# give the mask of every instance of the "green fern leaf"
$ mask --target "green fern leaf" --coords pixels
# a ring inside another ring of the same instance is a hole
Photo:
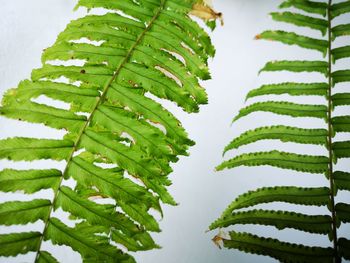
[[[339,251],[342,257],[347,260],[350,260],[350,241],[344,238],[340,238],[339,241]]]
[[[350,12],[350,3],[347,1],[343,1],[345,2],[335,3],[331,5],[330,14],[331,18],[333,19],[338,16],[342,14],[344,14]]]
[[[39,263],[58,263],[57,259],[54,258],[51,254],[46,251],[40,251],[39,254],[37,261]]]
[[[303,27],[307,27],[313,29],[318,30],[324,35],[326,34],[328,26],[328,21],[324,19],[316,18],[299,14],[298,13],[286,12],[280,13],[274,12],[269,14],[271,15],[273,20],[281,22],[284,22],[292,24]]]
[[[282,8],[286,8],[293,7],[304,11],[309,13],[318,14],[324,16],[328,15],[327,14],[327,4],[325,3],[313,1],[303,0],[286,0],[278,7]]]
[[[350,46],[345,46],[341,47],[335,48],[331,50],[333,62],[336,62],[337,60],[350,57]]]
[[[340,171],[336,171],[335,173],[334,171],[334,177],[335,185],[336,185],[338,189],[342,190],[346,190],[350,191],[350,173]]]
[[[90,261],[95,260],[95,262],[101,261],[110,262],[133,262],[132,258],[128,255],[123,253],[116,248],[108,244],[108,237],[98,236],[83,230],[84,229],[76,229],[68,227],[56,218],[51,218],[48,223],[47,230],[45,234],[45,240],[49,239],[55,244],[63,245],[68,245],[74,250],[80,253],[84,261]]]
[[[6,192],[10,192],[23,191],[24,193],[31,194],[41,190],[50,188],[54,189],[58,187],[62,175],[61,171],[53,169],[49,170],[21,170],[5,169],[0,172],[0,191]]]
[[[7,257],[11,256],[15,256],[19,254],[25,254],[30,251],[36,251],[38,248],[42,235],[40,232],[22,232],[24,233],[20,233],[4,234],[0,235],[0,256],[4,256]]]
[[[338,106],[349,105],[350,105],[350,93],[337,93],[332,96],[332,102],[334,107]]]
[[[287,61],[283,60],[285,61],[276,61],[268,62],[260,71],[260,72],[269,71],[281,71],[300,72],[318,72],[324,74],[326,77],[328,73],[328,63],[323,61]]]
[[[230,235],[230,240],[225,239],[223,243],[226,248],[233,248],[241,250],[250,253],[261,255],[268,255],[282,262],[290,263],[291,262],[308,262],[315,261],[325,263],[329,263],[333,262],[333,250],[330,248],[317,247],[313,247],[298,245],[292,243],[282,242],[276,239],[260,237],[246,233],[237,233],[231,230]]]
[[[347,113],[334,116],[333,111],[341,106],[350,106],[349,93],[334,92],[332,88],[339,83],[350,82],[350,71],[346,67],[336,71],[334,63],[340,59],[350,57],[350,46],[340,46],[333,48],[333,43],[338,37],[349,35],[349,24],[340,24],[333,26],[333,19],[350,11],[350,1],[333,2],[329,1],[284,0],[279,8],[293,8],[293,12],[271,13],[274,20],[312,29],[318,30],[324,35],[321,39],[278,30],[269,30],[257,35],[256,39],[271,40],[308,49],[319,51],[327,58],[319,61],[283,60],[268,62],[261,71],[278,71],[322,73],[328,81],[317,83],[297,83],[294,74],[291,82],[266,84],[249,92],[246,99],[266,95],[288,95],[304,97],[310,95],[323,96],[327,100],[321,104],[297,104],[287,101],[258,101],[240,110],[234,121],[253,113],[262,111],[294,117],[311,117],[323,119],[323,128],[300,129],[299,118],[291,118],[291,126],[277,125],[260,127],[244,132],[230,142],[225,148],[224,153],[261,140],[275,140],[310,145],[321,145],[326,155],[322,156],[289,153],[276,150],[263,152],[258,151],[235,155],[215,168],[220,170],[242,166],[259,166],[264,165],[307,173],[322,173],[328,181],[328,187],[302,187],[288,186],[266,187],[244,193],[234,200],[226,209],[220,218],[210,225],[210,229],[227,228],[241,224],[274,226],[278,229],[291,228],[311,233],[327,234],[332,244],[332,248],[310,247],[299,244],[283,242],[278,239],[260,237],[247,233],[230,232],[231,239],[221,232],[213,240],[216,244],[250,253],[270,256],[282,262],[298,263],[303,262],[341,262],[342,258],[349,259],[350,242],[344,238],[339,238],[342,230],[339,230],[341,223],[350,223],[350,204],[337,202],[336,196],[339,191],[350,191],[350,175],[348,171],[335,171],[338,158],[350,158],[350,142],[339,139],[339,133],[350,132],[350,118]],[[327,211],[325,215],[317,216],[307,213],[287,212],[274,209],[273,202],[282,202],[295,205],[313,205],[320,206]],[[247,209],[267,202],[265,210]],[[309,14],[323,15],[325,19],[307,15]],[[299,10],[305,12],[300,15]],[[299,179],[302,184],[305,180]]]
[[[0,158],[2,159],[7,158],[8,160],[21,161],[30,161],[39,159],[43,159],[64,160],[68,158],[69,154],[72,150],[74,143],[68,140],[35,139],[31,138],[16,137],[3,140],[0,140]]]
[[[0,205],[0,225],[7,225],[24,224],[31,223],[35,222],[40,219],[44,221],[49,216],[51,204],[50,200],[40,199],[36,199],[34,200],[25,202],[13,201],[2,203]]]
[[[273,139],[277,139],[284,142],[292,142],[308,144],[312,144],[327,145],[327,130],[323,129],[304,129],[293,127],[278,125],[280,126],[261,127],[254,130],[247,131],[236,138],[228,145],[225,148],[224,153],[230,150],[239,148],[241,146],[249,144],[260,140]]]
[[[350,35],[350,24],[340,24],[342,25],[338,25],[332,28],[332,36],[333,40],[337,38],[338,37],[342,36],[346,36]]]
[[[340,220],[344,223],[349,223],[350,221],[350,206],[349,204],[341,203],[337,203],[337,205],[335,207],[336,212],[339,219]]]
[[[266,112],[270,112],[281,115],[286,115],[294,117],[308,117],[321,118],[325,119],[327,115],[327,107],[322,105],[312,105],[298,104],[289,102],[281,101],[267,101],[265,102],[258,102],[250,105],[245,108],[241,109],[239,113],[233,120],[233,122],[251,113],[261,111]]]
[[[261,152],[245,154],[240,155],[222,163],[222,164],[216,167],[217,172],[226,168],[232,168],[240,166],[253,166],[268,165],[285,169],[290,169],[302,172],[317,173],[325,173],[327,170],[329,161],[327,157],[323,156],[314,156],[302,155],[277,151],[272,151],[268,152]]]
[[[253,89],[248,93],[247,98],[255,97],[257,96],[274,94],[278,95],[283,94],[288,94],[293,96],[306,95],[315,95],[326,96],[328,88],[328,84],[324,83],[300,83],[286,82],[288,83],[272,84],[264,85],[257,89]]]
[[[350,70],[339,70],[332,73],[333,86],[334,85],[338,83],[345,82],[346,82],[350,81]]]
[[[216,53],[207,32],[189,16],[195,7],[207,8],[215,13],[207,4],[196,0],[119,1],[101,0],[79,0],[77,6],[89,9],[104,9],[104,15],[87,15],[69,23],[52,46],[44,50],[41,60],[43,65],[32,71],[30,79],[20,82],[17,88],[7,90],[0,107],[0,116],[42,125],[65,132],[63,138],[47,139],[16,137],[0,140],[0,158],[15,161],[28,161],[45,160],[62,161],[62,171],[54,169],[40,170],[22,170],[6,169],[0,172],[0,191],[9,192],[22,191],[26,194],[36,193],[43,189],[50,189],[53,193],[53,200],[34,199],[29,195],[26,202],[13,201],[0,203],[0,225],[26,224],[40,220],[45,224],[41,231],[0,236],[0,256],[14,256],[32,251],[36,253],[35,262],[58,262],[49,251],[43,251],[43,241],[49,241],[55,245],[65,245],[80,253],[83,262],[135,262],[129,251],[141,251],[159,248],[149,232],[161,232],[154,211],[163,216],[161,203],[177,204],[166,188],[172,184],[168,177],[172,170],[172,163],[179,161],[179,155],[188,155],[188,148],[194,144],[176,117],[162,105],[159,99],[172,102],[188,113],[197,112],[201,104],[207,104],[207,95],[200,82],[209,78],[208,59]],[[70,224],[53,216],[55,210],[64,210],[68,215]],[[218,16],[212,16],[209,20],[212,24]],[[69,104],[64,106],[51,100]],[[96,197],[102,202],[93,202]]]
[[[339,132],[349,132],[350,130],[350,116],[340,116],[332,118],[332,122],[334,130],[334,131]]]
[[[258,210],[249,210],[251,211],[236,212],[221,218],[214,222],[209,229],[222,228],[238,224],[249,224],[270,225],[276,227],[277,229],[292,228],[312,233],[327,234],[331,232],[331,225],[332,217],[325,215],[311,216],[299,213],[280,211]]]
[[[280,186],[278,187],[266,187],[258,189],[254,191],[250,191],[241,195],[234,200],[223,213],[222,218],[232,214],[233,211],[237,209],[246,208],[260,204],[274,202],[285,202],[294,204],[311,205],[321,206],[322,205],[327,205],[329,202],[328,195],[329,197],[329,189],[325,187],[317,188],[303,188],[288,186]]]
[[[350,141],[340,141],[342,142],[337,142],[333,143],[332,148],[334,152],[336,158],[349,158],[350,156]]]
[[[327,41],[298,35],[292,32],[278,31],[266,31],[256,36],[257,39],[261,39],[280,42],[285,44],[292,45],[296,45],[300,47],[308,49],[312,49],[320,52],[325,56],[327,52],[328,45]]]

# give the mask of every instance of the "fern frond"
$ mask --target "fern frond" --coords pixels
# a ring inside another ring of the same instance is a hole
[[[327,234],[331,232],[331,224],[332,218],[327,215],[322,215],[312,216],[299,213],[290,212],[274,210],[275,211],[263,210],[249,210],[251,211],[236,212],[221,218],[214,222],[209,229],[222,228],[239,224],[251,224],[268,225],[276,227],[277,229],[292,228],[311,233]]]
[[[40,245],[40,241],[42,237],[42,233],[38,232],[24,232],[20,233],[2,234],[0,236],[0,256],[4,256],[7,257],[11,256],[15,256],[19,254],[25,254],[28,252],[37,250],[39,245]]]
[[[250,191],[241,195],[234,200],[222,214],[222,218],[228,216],[235,210],[243,208],[247,208],[253,206],[265,203],[276,202],[285,202],[294,204],[309,205],[313,205],[317,206],[326,205],[329,203],[328,194],[329,196],[329,190],[327,187],[311,188],[304,188],[289,186],[282,186],[278,187],[265,187],[258,189],[254,191]]]
[[[48,216],[50,212],[51,203],[50,200],[40,199],[36,199],[34,200],[25,202],[13,201],[2,203],[0,205],[0,225],[12,225],[32,223],[37,221],[40,219],[44,221]]]
[[[260,140],[275,139],[279,140],[283,142],[293,142],[307,144],[327,145],[327,135],[328,133],[326,129],[305,129],[280,125],[279,125],[275,126],[262,127],[252,130],[250,130],[242,134],[238,137],[233,140],[230,144],[225,147],[224,153],[230,150],[239,148],[241,146],[249,144]]]
[[[237,167],[240,166],[255,166],[268,165],[280,168],[289,169],[298,171],[302,172],[317,173],[326,173],[327,171],[329,161],[327,157],[323,156],[313,156],[290,153],[275,150],[268,152],[260,152],[244,154],[240,155],[222,163],[221,165],[217,166],[216,170],[219,171],[224,169]]]
[[[296,45],[301,47],[304,48],[315,50],[320,52],[325,56],[327,52],[328,45],[328,41],[313,38],[307,37],[290,32],[280,31],[281,30],[277,31],[266,31],[256,36],[256,39],[261,39],[280,42],[284,44],[292,45]]]
[[[279,7],[282,8],[286,8],[293,7],[304,11],[308,13],[317,14],[321,15],[325,17],[327,14],[327,4],[322,2],[311,1],[305,0],[307,1],[293,0],[287,0],[282,2]]]
[[[350,105],[350,93],[337,93],[332,96],[332,102],[334,107],[339,106]]]
[[[341,141],[333,143],[332,148],[334,152],[335,158],[349,158],[350,156],[350,141]]]
[[[344,238],[340,238],[339,241],[339,252],[342,257],[347,260],[350,260],[350,242],[349,240]]]
[[[344,223],[349,223],[350,221],[350,206],[349,204],[341,203],[337,203],[335,207],[336,212],[339,219],[341,221]]]
[[[335,171],[334,174],[334,181],[337,188],[341,190],[346,190],[350,191],[350,173],[339,171]]]
[[[290,263],[293,262],[308,262],[315,261],[325,263],[329,263],[333,262],[333,251],[331,248],[317,247],[313,247],[295,244],[286,242],[282,242],[276,239],[268,238],[261,237],[247,233],[237,233],[231,230],[230,235],[230,240],[224,239],[223,243],[226,248],[233,248],[238,249],[244,251],[248,253],[252,253],[260,255],[267,255],[272,257],[282,262]]]
[[[37,262],[40,263],[58,263],[58,262],[51,254],[46,251],[40,251],[39,254]]]
[[[5,169],[0,172],[0,191],[5,192],[10,192],[23,191],[24,193],[31,194],[41,190],[50,188],[54,189],[58,187],[62,173],[61,171],[55,169],[45,170],[21,170]]]
[[[240,110],[233,122],[255,112],[266,112],[293,117],[288,125],[263,126],[244,132],[232,140],[225,148],[224,153],[263,140],[278,140],[282,142],[311,145],[322,145],[326,156],[283,152],[278,149],[264,152],[258,151],[235,155],[217,166],[217,171],[244,166],[259,166],[264,165],[307,173],[324,174],[329,183],[323,186],[305,187],[285,186],[265,187],[242,194],[231,203],[218,220],[211,224],[210,229],[225,228],[242,224],[273,226],[278,229],[290,228],[304,232],[328,235],[333,247],[311,247],[285,242],[278,239],[261,237],[246,233],[230,232],[231,238],[227,238],[222,232],[213,239],[215,243],[250,253],[270,256],[282,262],[341,262],[342,258],[349,259],[349,240],[340,237],[339,226],[350,222],[350,203],[338,203],[335,197],[339,191],[350,191],[350,175],[348,171],[337,171],[337,159],[350,158],[350,141],[338,139],[339,133],[350,133],[350,118],[348,113],[333,116],[333,111],[341,106],[350,105],[349,93],[334,92],[332,88],[339,83],[350,82],[350,69],[334,70],[333,64],[340,59],[350,57],[350,46],[340,46],[333,48],[333,43],[338,37],[349,35],[349,24],[333,25],[333,19],[338,16],[350,12],[350,1],[334,2],[330,1],[284,0],[280,6],[282,8],[294,8],[293,13],[288,11],[281,13],[271,13],[273,20],[320,31],[324,38],[316,38],[305,35],[277,30],[268,30],[256,36],[256,39],[270,40],[321,52],[326,59],[322,60],[281,60],[267,62],[260,73],[280,71],[314,73],[322,73],[328,81],[320,82],[298,83],[294,73],[292,82],[265,84],[249,92],[247,98],[259,99],[265,95],[276,95],[307,96],[325,96],[326,104],[298,104],[287,101],[258,101]],[[320,215],[315,215],[306,210],[303,214],[296,211],[288,212],[284,209],[278,210],[273,207],[274,202],[297,205],[319,206],[330,212]],[[324,125],[320,127],[302,129],[297,117],[310,117],[323,119]],[[265,204],[263,211],[254,206]],[[314,14],[321,15],[326,18],[313,17]],[[298,10],[304,11],[301,15]]]
[[[294,117],[306,117],[321,118],[326,119],[327,115],[327,107],[323,105],[312,105],[300,104],[283,101],[267,101],[265,102],[257,102],[246,107],[240,110],[239,114],[233,119],[233,122],[251,113],[261,111],[266,112],[270,112],[281,115],[286,115]]]
[[[344,14],[350,12],[350,3],[348,1],[345,1],[341,2],[332,4],[331,10],[330,11],[330,15],[332,19],[333,19],[342,14]]]
[[[328,21],[324,19],[316,18],[299,14],[297,13],[287,12],[279,13],[275,12],[270,14],[273,20],[281,22],[284,22],[292,24],[303,27],[307,27],[312,29],[319,30],[324,36],[327,32],[328,24]]]
[[[281,71],[300,72],[318,72],[323,74],[327,76],[328,72],[328,63],[323,61],[287,61],[283,60],[285,61],[274,61],[266,63],[266,65],[261,69],[259,73],[263,72],[272,71]]]
[[[342,46],[344,47],[340,47],[332,49],[331,54],[332,52],[332,58],[333,62],[336,62],[337,60],[350,57],[350,46]]]
[[[101,261],[110,262],[134,262],[131,256],[125,254],[120,250],[113,246],[109,244],[108,240],[108,236],[98,235],[91,233],[91,231],[85,231],[82,229],[71,228],[62,223],[59,219],[53,217],[49,219],[49,220],[45,235],[45,239],[51,240],[53,244],[64,245],[70,246],[74,250],[80,253],[84,261],[93,261],[97,262]]]
[[[333,85],[338,84],[336,83],[349,82],[350,80],[350,70],[339,70],[332,73],[332,77]]]
[[[332,37],[334,41],[337,37],[350,35],[350,24],[340,24],[342,25],[338,25],[332,28]]]
[[[332,117],[332,121],[333,127],[335,132],[350,132],[350,116],[338,116],[333,118]]]
[[[197,112],[201,104],[207,104],[207,95],[199,81],[210,78],[207,60],[216,53],[207,32],[190,17],[193,7],[210,7],[198,0],[117,1],[103,0],[80,0],[77,6],[89,9],[104,9],[104,15],[87,15],[69,23],[52,46],[44,50],[42,57],[42,67],[33,70],[30,79],[20,82],[17,88],[9,90],[2,99],[0,115],[9,118],[39,124],[66,132],[62,139],[45,139],[16,137],[0,140],[0,158],[15,161],[53,160],[66,162],[63,170],[22,170],[6,169],[0,172],[0,191],[9,192],[20,191],[29,194],[45,189],[53,190],[53,200],[36,199],[24,202],[12,201],[0,204],[0,225],[26,224],[40,220],[45,224],[41,232],[17,233],[0,236],[0,256],[14,256],[32,251],[36,253],[35,262],[59,262],[47,251],[43,251],[43,245],[47,240],[56,245],[67,245],[80,254],[84,262],[135,262],[128,251],[140,251],[160,248],[151,237],[150,232],[161,232],[152,210],[162,214],[161,203],[177,204],[166,188],[172,184],[168,177],[172,171],[171,164],[179,160],[179,155],[188,155],[188,148],[193,144],[178,119],[156,99],[163,99],[174,103],[187,112]],[[78,220],[68,226],[66,221],[54,217],[53,213],[57,208],[69,213],[69,218]],[[45,98],[67,103],[68,107],[58,106]],[[213,24],[217,15],[208,18]],[[100,198],[103,202],[95,202],[93,198]]]
[[[247,95],[247,99],[258,96],[274,94],[278,95],[283,94],[288,94],[293,96],[306,95],[313,95],[326,96],[328,88],[328,83],[301,83],[287,82],[285,83],[273,84],[269,84],[263,85],[259,88],[251,90]]]

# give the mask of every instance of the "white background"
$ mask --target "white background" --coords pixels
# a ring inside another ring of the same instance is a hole
[[[239,168],[218,173],[214,171],[214,167],[222,162],[222,150],[233,137],[248,129],[259,126],[275,124],[296,125],[300,127],[325,127],[323,121],[308,119],[293,119],[265,113],[253,114],[229,126],[232,118],[244,105],[245,96],[250,89],[257,88],[264,83],[275,83],[283,81],[308,82],[325,80],[318,74],[263,73],[258,77],[257,72],[268,60],[287,59],[323,59],[319,52],[303,50],[297,47],[284,46],[277,43],[252,40],[256,34],[266,29],[277,29],[282,28],[316,37],[322,37],[319,33],[283,24],[273,23],[267,13],[276,10],[279,1],[237,0],[214,0],[216,10],[224,12],[225,27],[218,27],[211,36],[217,50],[216,57],[210,62],[212,80],[203,83],[209,95],[209,105],[203,106],[200,113],[188,115],[171,105],[171,109],[180,119],[192,138],[197,144],[191,150],[191,156],[182,158],[174,167],[174,172],[171,176],[173,184],[169,189],[180,205],[176,207],[164,207],[164,217],[160,223],[162,232],[153,236],[163,249],[137,253],[135,257],[140,263],[161,262],[175,263],[210,262],[274,262],[269,257],[260,257],[226,249],[219,250],[210,240],[217,232],[205,233],[209,224],[216,219],[231,201],[238,195],[248,190],[271,185],[289,185],[314,186],[327,185],[327,181],[320,175],[311,175],[266,167],[252,168]],[[81,9],[77,12],[72,11],[76,1],[66,0],[0,0],[0,94],[10,87],[16,87],[19,81],[29,77],[32,69],[40,66],[40,56],[43,49],[53,44],[58,34],[70,20],[84,14],[85,10]],[[40,125],[20,124],[15,121],[0,118],[0,138],[12,136],[27,136],[51,138],[61,136],[61,133]],[[287,230],[278,232],[270,227],[236,227],[235,230],[253,230],[263,236],[277,236],[286,241],[303,242],[310,245],[320,244],[325,246],[330,244],[326,237]],[[228,154],[226,158],[242,152],[282,149],[294,152],[316,154],[326,154],[322,147],[297,145],[289,143],[283,144],[276,141],[267,141],[244,147],[238,151]],[[54,254],[63,262],[79,262],[79,255],[67,248],[54,248]],[[0,262],[32,262],[34,253],[10,259],[0,258]],[[291,98],[287,96],[279,96],[296,102],[325,103],[324,99],[312,97],[306,98]],[[328,213],[323,209],[283,207],[288,210]],[[343,60],[335,67],[342,68],[349,67],[349,60]],[[0,200],[10,200],[14,195],[0,193]],[[350,42],[348,37],[336,41],[336,45],[343,45]],[[344,169],[349,166],[349,160],[339,162],[337,166]],[[349,196],[341,192],[337,199],[349,202]],[[13,167],[12,163],[1,161],[0,168]],[[348,90],[348,84],[338,85],[337,90]],[[342,16],[336,23],[349,21],[349,16]],[[1,233],[12,232],[12,228],[1,227]],[[341,233],[349,235],[349,228],[341,227]],[[334,113],[349,112],[348,108],[344,107]],[[260,99],[247,100],[248,104]],[[282,205],[276,204],[273,208],[277,209]],[[34,225],[39,230],[43,227],[39,225]],[[346,134],[339,138],[350,138]],[[24,168],[24,164],[20,162],[19,166]],[[37,168],[44,164],[39,162]]]

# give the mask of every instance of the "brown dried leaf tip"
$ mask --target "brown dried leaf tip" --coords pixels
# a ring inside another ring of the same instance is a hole
[[[261,35],[259,34],[255,36],[254,39],[257,40],[261,39]]]
[[[222,248],[224,244],[224,240],[230,240],[230,236],[228,235],[229,234],[220,229],[219,232],[212,240],[216,246],[217,246],[221,249]]]
[[[216,12],[213,8],[211,1],[212,0],[203,0],[196,3],[194,4],[190,13],[190,15],[196,16],[197,17],[207,22],[207,21],[219,19],[222,26],[224,25],[223,16],[221,12]]]

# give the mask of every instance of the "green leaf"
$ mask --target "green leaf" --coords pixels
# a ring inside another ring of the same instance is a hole
[[[99,124],[105,127],[109,130],[116,133],[122,135],[124,132],[129,134],[133,139],[135,144],[138,145],[147,152],[147,153],[156,157],[167,157],[171,160],[175,160],[172,151],[172,144],[169,143],[166,137],[162,131],[153,127],[146,122],[142,122],[130,117],[130,114],[117,108],[101,106],[97,111],[92,120],[93,123],[98,125]]]
[[[327,9],[328,7],[327,3],[313,1],[303,0],[286,0],[278,7],[282,8],[286,8],[293,7],[304,11],[309,13],[322,15],[323,16],[325,17],[327,13]]]
[[[112,85],[108,92],[106,96],[111,103],[121,105],[121,106],[130,108],[131,110],[149,120],[153,123],[158,123],[162,125],[166,129],[166,133],[169,137],[174,139],[178,145],[175,149],[184,153],[184,144],[188,145],[192,145],[195,143],[193,141],[189,140],[187,134],[179,122],[170,112],[163,108],[160,104],[137,93],[129,88],[123,87],[119,85]]]
[[[116,206],[112,205],[100,205],[81,197],[72,190],[67,187],[62,186],[60,190],[55,204],[57,208],[62,206],[62,209],[79,218],[86,219],[89,224],[99,226],[104,226],[108,229],[112,229],[116,236],[119,232],[123,239],[118,240],[130,250],[136,251],[139,249],[150,249],[157,248],[157,246],[147,232],[131,221],[128,217],[121,213],[116,212]],[[150,216],[144,219],[146,223],[145,226],[147,230],[159,232],[160,230],[156,221]],[[125,240],[129,240],[131,236],[134,243],[138,244],[138,246],[133,245],[129,246],[129,241],[125,242]]]
[[[89,163],[79,157],[75,157],[67,171],[67,175],[72,177],[86,187],[95,187],[102,193],[116,200],[117,204],[122,208],[125,213],[138,222],[143,225],[147,225],[149,216],[147,211],[151,207],[159,211],[160,209],[158,200],[144,188],[134,183],[128,179],[123,178],[123,176],[119,175],[113,171],[106,170]]]
[[[333,19],[338,16],[342,14],[344,14],[350,12],[350,5],[349,1],[345,1],[338,3],[334,3],[331,5],[330,14],[331,18]]]
[[[332,224],[332,218],[327,215],[322,215],[312,216],[299,213],[280,211],[258,210],[252,210],[250,211],[236,212],[226,216],[222,217],[214,222],[210,227],[211,230],[217,228],[223,228],[234,225],[239,224],[253,224],[266,225],[273,226],[280,230],[287,228],[292,228],[311,233],[327,234],[332,231],[331,222]]]
[[[20,101],[24,101],[44,95],[50,98],[62,101],[67,103],[71,103],[71,107],[77,112],[81,111],[86,112],[90,112],[93,108],[96,102],[96,98],[100,95],[99,94],[98,90],[90,88],[80,88],[76,86],[68,84],[51,82],[49,81],[38,81],[34,82],[27,80],[23,80],[25,81],[20,82],[17,89],[12,89],[7,92],[8,96],[13,96]]]
[[[240,110],[239,114],[233,119],[233,122],[251,113],[261,111],[266,112],[270,112],[281,115],[286,115],[294,117],[308,117],[321,118],[326,119],[327,115],[327,107],[322,105],[314,105],[298,104],[289,102],[281,101],[268,101],[264,102],[260,102],[254,103]]]
[[[333,173],[333,176],[336,187],[341,190],[346,190],[350,191],[350,173],[339,171],[337,171]]]
[[[260,188],[254,191],[250,191],[241,195],[234,200],[228,207],[222,215],[223,218],[231,214],[234,210],[254,206],[260,204],[274,202],[285,202],[294,204],[309,205],[317,205],[315,206],[327,205],[329,202],[329,189],[325,187],[315,188],[304,188],[289,186],[279,186],[275,187],[268,187]]]
[[[33,81],[37,81],[46,79],[50,80],[54,80],[60,77],[64,77],[68,78],[72,82],[77,81],[81,81],[102,89],[103,87],[107,85],[110,80],[113,76],[113,70],[104,65],[87,65],[83,67],[75,66],[57,66],[46,64],[41,68],[32,71],[31,77]]]
[[[167,191],[165,187],[169,185],[170,183],[166,176],[157,163],[153,160],[144,156],[139,152],[125,146],[112,140],[106,136],[91,130],[87,130],[81,140],[81,145],[91,152],[96,153],[100,153],[113,162],[118,164],[118,166],[128,171],[128,173],[141,179],[144,184],[158,194],[163,202],[175,205],[175,201]]]
[[[15,101],[11,101],[11,103],[5,103],[3,107],[0,107],[0,115],[4,115],[9,118],[22,120],[34,123],[42,123],[50,127],[58,129],[63,129],[74,132],[78,132],[86,123],[86,117],[84,116],[77,115],[71,112],[64,110],[41,104],[30,102],[23,102],[19,103]]]
[[[224,153],[232,149],[236,149],[241,146],[245,145],[261,140],[275,139],[279,140],[283,142],[294,142],[298,143],[309,144],[326,145],[328,132],[324,129],[305,129],[293,127],[280,125],[276,126],[262,127],[252,130],[250,130],[242,134],[238,137],[231,141],[229,145],[225,147]]]
[[[0,159],[5,159],[17,161],[23,160],[28,161],[43,159],[63,160],[67,158],[72,150],[74,143],[70,141],[66,140],[60,140],[40,139],[17,137],[11,138],[0,140]]]
[[[111,239],[115,242],[122,245],[128,249],[128,251],[143,251],[158,248],[160,248],[153,240],[151,236],[146,232],[142,232],[131,235],[126,234],[118,230],[114,229],[111,232]]]
[[[333,95],[332,96],[332,103],[335,108],[337,106],[350,105],[350,93],[337,93]]]
[[[68,245],[74,250],[80,253],[83,259],[83,261],[87,260],[91,262],[95,259],[95,262],[116,262],[114,261],[123,262],[133,262],[132,258],[109,244],[107,238],[104,240],[81,229],[77,230],[69,227],[64,224],[56,218],[50,218],[46,231],[44,236],[45,240],[51,240],[53,244],[62,245]]]
[[[46,251],[39,251],[39,255],[37,261],[36,259],[36,263],[58,263],[58,262],[51,254]]]
[[[324,74],[327,78],[328,72],[328,63],[323,61],[300,61],[296,60],[292,61],[282,60],[284,61],[272,61],[267,63],[259,72],[270,71],[280,71],[301,72],[318,72]]]
[[[44,221],[49,215],[51,204],[50,200],[40,199],[35,199],[31,201],[22,202],[18,201],[13,201],[2,203],[0,203],[0,224],[3,225],[18,225],[18,224],[22,225],[35,222],[40,219]]]
[[[333,152],[334,150],[335,157],[339,159],[342,158],[349,158],[350,156],[350,141],[342,141],[340,142],[334,142],[332,146]]]
[[[224,240],[224,246],[227,248],[234,248],[246,252],[260,255],[264,255],[272,257],[282,262],[311,262],[316,261],[322,263],[329,263],[333,262],[333,249],[329,248],[305,246],[286,242],[282,242],[276,239],[260,237],[251,234],[245,233],[237,233],[232,231],[230,234],[230,240]]]
[[[73,215],[80,218],[86,219],[90,224],[95,225],[102,225],[108,227],[113,228],[127,232],[130,232],[134,234],[138,232],[138,229],[124,214],[115,212],[115,206],[107,205],[100,205],[93,202],[80,197],[80,196],[70,189],[70,188],[62,186],[59,191],[57,199],[55,204],[56,208],[61,207],[64,211],[68,211]],[[154,231],[160,231],[157,223],[152,217],[148,216],[145,227],[149,230]]]
[[[324,19],[316,18],[299,14],[298,13],[286,12],[280,13],[274,12],[269,14],[271,15],[273,20],[281,22],[284,22],[292,24],[303,27],[307,27],[313,29],[318,30],[324,35],[326,34],[328,27],[328,21]]]
[[[350,221],[350,206],[349,204],[341,203],[337,203],[335,207],[336,214],[338,219],[340,220],[344,223],[349,223]]]
[[[334,40],[338,37],[342,36],[346,36],[350,35],[350,24],[340,24],[342,25],[338,25],[332,28],[332,39]]]
[[[350,57],[350,46],[342,46],[344,47],[340,47],[332,49],[331,54],[332,52],[332,56],[333,62],[334,62],[338,60],[343,58],[347,58]]]
[[[246,97],[249,98],[264,95],[276,94],[277,95],[284,94],[288,94],[293,96],[306,95],[315,95],[326,96],[328,89],[328,83],[301,83],[288,82],[284,83],[274,84],[269,84],[261,86],[260,88],[251,90]]]
[[[296,154],[277,151],[272,151],[268,152],[260,152],[244,154],[240,155],[229,160],[224,162],[215,169],[218,171],[220,171],[226,168],[232,168],[240,166],[255,166],[268,165],[284,169],[289,169],[298,171],[302,172],[317,173],[326,173],[328,170],[328,165],[329,161],[327,157],[323,156],[313,156]]]
[[[262,33],[256,36],[256,39],[261,39],[280,42],[289,45],[296,45],[303,48],[316,50],[320,52],[325,56],[327,53],[328,46],[328,42],[324,40],[312,38],[304,36],[299,35],[292,32],[287,32],[278,30],[276,31],[265,31]]]
[[[350,260],[350,241],[348,239],[344,238],[339,238],[338,245],[339,243],[339,252],[342,257],[347,260]]]
[[[60,181],[62,175],[61,171],[53,169],[47,170],[21,170],[5,169],[0,172],[0,190],[4,192],[8,192],[23,191],[28,194],[34,193],[42,189],[46,189],[50,188],[55,189],[57,188]]]
[[[162,215],[161,202],[176,205],[167,188],[171,183],[168,177],[172,170],[171,164],[179,161],[179,155],[188,155],[188,147],[194,144],[177,118],[163,106],[164,99],[188,112],[197,112],[201,104],[206,104],[208,100],[205,90],[201,87],[200,80],[209,79],[208,59],[214,55],[215,50],[207,33],[190,15],[194,2],[185,0],[151,1],[145,0],[137,1],[80,0],[78,6],[105,10],[104,15],[89,15],[70,22],[51,47],[44,50],[41,67],[32,71],[31,78],[20,83],[17,88],[9,90],[2,101],[0,114],[6,117],[46,125],[52,128],[65,130],[64,140],[56,140],[25,138],[11,138],[0,140],[0,159],[23,161],[46,159],[53,161],[66,161],[61,172],[56,170],[5,170],[0,173],[0,190],[32,193],[49,188],[53,189],[53,198],[44,221],[45,228],[43,232],[46,240],[58,245],[65,245],[80,253],[84,262],[134,262],[132,257],[122,252],[119,247],[132,251],[138,251],[158,248],[148,231],[161,231],[153,215],[154,209]],[[39,218],[43,219],[43,210],[30,208],[17,213],[21,216],[11,221],[5,215],[2,219],[6,223],[34,221]],[[67,211],[69,219],[82,220],[73,229],[52,217],[52,211],[58,208]],[[57,262],[52,256],[42,250],[43,238],[39,238],[36,250],[36,262]],[[0,205],[6,213],[19,204],[25,206],[37,201],[33,200],[28,203],[13,203]],[[75,188],[71,189],[61,185],[66,181],[72,181]],[[49,98],[47,104],[40,104],[37,100]],[[92,198],[102,198],[101,202],[93,202]],[[27,216],[22,214],[27,211],[35,211]]]
[[[35,251],[37,250],[40,243],[41,237],[41,233],[37,232],[23,232],[23,233],[1,234],[0,237],[0,256],[4,256],[7,257],[11,256],[15,256],[19,254],[25,254],[30,251]]]
[[[350,70],[337,70],[339,71],[334,71],[332,74],[333,85],[337,84],[338,83],[345,82],[349,82],[350,80]]]
[[[334,131],[339,132],[350,132],[350,116],[336,116],[338,117],[333,117],[331,122],[332,122],[333,127]]]

